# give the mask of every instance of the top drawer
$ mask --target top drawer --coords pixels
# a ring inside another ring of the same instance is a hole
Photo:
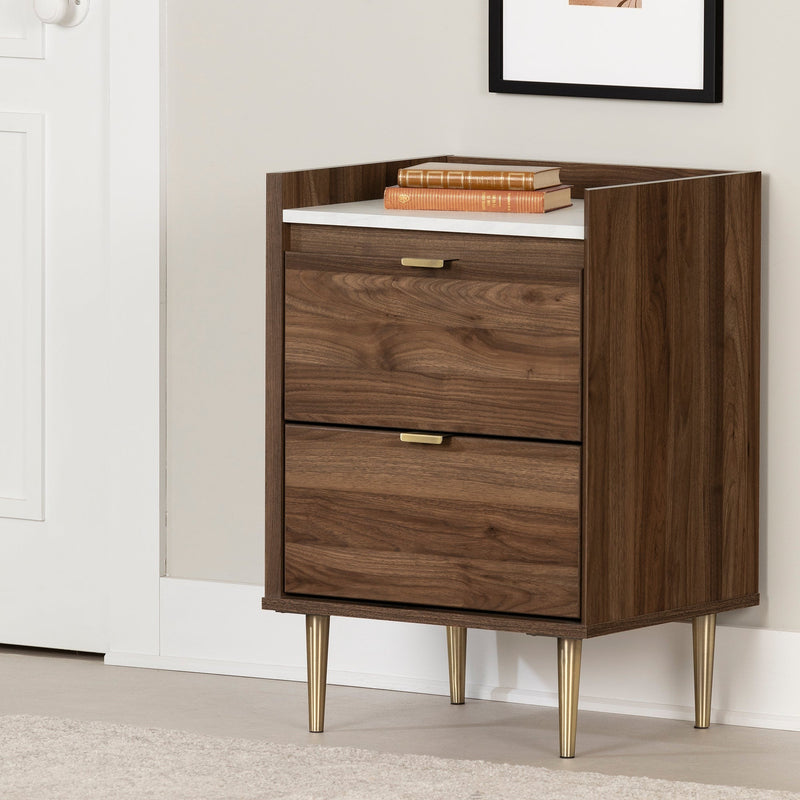
[[[290,231],[291,248],[285,255],[285,416],[286,420],[580,441],[580,346],[582,242],[294,225]],[[402,258],[444,259],[444,269],[402,266]]]

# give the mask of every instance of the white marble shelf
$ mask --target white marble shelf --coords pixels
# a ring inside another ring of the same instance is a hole
[[[571,239],[584,240],[584,204],[582,200],[574,200],[571,207],[551,211],[544,214],[528,214],[485,212],[398,211],[384,209],[382,199],[283,210],[283,221],[292,223],[431,231]]]

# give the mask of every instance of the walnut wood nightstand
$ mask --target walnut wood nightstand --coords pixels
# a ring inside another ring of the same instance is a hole
[[[562,180],[573,185],[574,207],[542,215],[450,214],[384,211],[380,198],[400,167],[446,157],[267,175],[267,496],[265,608],[307,615],[310,729],[323,728],[329,616],[340,615],[446,625],[452,702],[463,703],[467,627],[557,636],[561,756],[574,756],[582,639],[678,619],[694,621],[696,726],[709,727],[715,614],[758,603],[758,522],[760,173],[562,163]]]

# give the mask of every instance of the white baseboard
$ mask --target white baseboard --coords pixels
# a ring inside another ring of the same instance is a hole
[[[110,651],[106,664],[299,681],[305,681],[304,623],[299,615],[261,611],[261,588],[256,586],[167,578],[161,580],[161,640],[159,656]],[[588,640],[583,645],[580,706],[583,710],[674,719],[693,720],[691,630],[686,623],[674,623]],[[717,626],[712,722],[800,731],[800,688],[795,677],[800,658],[800,633]],[[331,623],[328,681],[333,684],[443,695],[448,693],[446,646],[442,627],[334,617]],[[553,639],[471,629],[468,634],[467,697],[545,706],[557,705],[555,646]]]

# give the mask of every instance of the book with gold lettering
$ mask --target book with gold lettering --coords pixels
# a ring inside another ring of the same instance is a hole
[[[433,189],[394,186],[386,188],[384,195],[384,208],[394,210],[420,210],[525,213],[542,213],[571,205],[571,187],[565,184],[534,191]]]
[[[496,190],[529,191],[560,185],[560,168],[549,166],[523,166],[480,164],[469,164],[438,162],[427,162],[398,170],[398,185],[402,187],[456,189],[492,189]]]

